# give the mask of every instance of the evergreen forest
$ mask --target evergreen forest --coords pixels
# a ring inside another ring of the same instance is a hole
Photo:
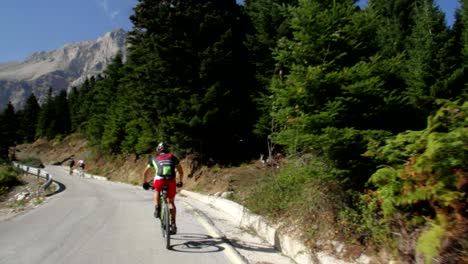
[[[425,263],[462,263],[468,260],[468,214],[467,210],[468,156],[468,0],[461,0],[454,24],[447,26],[445,15],[434,0],[368,0],[368,6],[360,9],[355,0],[245,0],[242,6],[234,0],[139,0],[130,19],[134,25],[128,36],[128,58],[117,55],[102,75],[91,77],[70,92],[49,93],[42,105],[32,93],[23,109],[16,110],[10,103],[0,114],[0,156],[6,160],[9,147],[43,138],[54,139],[77,133],[83,134],[95,148],[109,155],[144,155],[153,151],[158,142],[165,141],[182,157],[196,153],[205,164],[236,166],[264,154],[270,161],[280,156],[288,161],[280,173],[258,187],[258,196],[271,203],[251,205],[254,211],[271,215],[297,214],[305,226],[312,221],[328,221],[356,243],[387,249],[405,263],[414,263],[421,257]],[[311,240],[317,237],[321,227],[314,226],[307,235]],[[287,198],[277,196],[277,192],[291,192]]]

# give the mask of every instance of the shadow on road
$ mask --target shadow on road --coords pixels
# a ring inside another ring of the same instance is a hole
[[[208,235],[200,234],[181,233],[176,235],[171,236],[171,240],[173,244],[169,249],[174,251],[188,253],[209,253],[223,251],[225,248],[219,244],[227,243],[223,237],[218,238],[214,238]]]
[[[220,243],[226,243],[236,249],[240,249],[255,252],[272,253],[276,253],[279,251],[273,246],[265,245],[243,241],[242,240],[229,238],[225,236],[216,239],[220,241]],[[194,208],[189,208],[191,209],[187,209],[194,212],[202,217],[213,226],[215,226],[215,225],[209,217],[202,211]]]
[[[59,193],[64,191],[66,188],[67,187],[63,184],[57,181],[53,180],[53,183],[57,184],[58,186],[57,190],[56,190],[53,192],[46,195],[48,197]]]
[[[268,253],[276,253],[279,251],[276,249],[272,246],[267,246],[259,244],[246,242],[244,241],[233,239],[226,239],[231,246],[237,249],[241,249],[249,251],[261,252]]]
[[[259,252],[270,253],[275,253],[278,251],[272,246],[267,246],[253,243],[249,243],[242,241],[234,239],[229,239],[225,237],[212,237],[208,235],[198,234],[183,233],[181,234],[171,236],[171,240],[173,244],[170,246],[170,250],[179,252],[192,253],[208,253],[222,251],[226,248],[221,245],[223,244],[227,244],[237,249]]]

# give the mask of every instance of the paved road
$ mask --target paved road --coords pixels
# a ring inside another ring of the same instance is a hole
[[[63,183],[66,189],[50,198],[35,209],[0,223],[0,263],[16,264],[67,263],[133,263],[238,263],[238,259],[225,241],[209,232],[189,207],[184,208],[182,203],[178,203],[178,234],[172,237],[172,251],[165,248],[158,221],[153,216],[152,192],[143,190],[139,187],[124,184],[88,179],[81,179],[67,175],[66,167],[51,166],[46,168],[58,182]]]

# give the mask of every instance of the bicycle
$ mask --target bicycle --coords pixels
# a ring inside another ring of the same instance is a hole
[[[159,217],[161,222],[161,229],[163,237],[166,241],[166,248],[170,250],[170,240],[172,232],[174,231],[172,225],[172,217],[167,200],[168,185],[163,185],[159,195],[160,199],[160,212],[154,212],[157,214],[159,213]],[[154,186],[148,183],[143,184],[143,188],[146,190],[150,189],[154,190]],[[184,185],[180,181],[176,186],[180,188]],[[158,217],[155,215],[156,219]]]
[[[78,169],[79,171],[79,175],[78,173],[79,178],[84,178],[85,177],[84,173],[84,169],[82,167],[78,167],[80,168]]]

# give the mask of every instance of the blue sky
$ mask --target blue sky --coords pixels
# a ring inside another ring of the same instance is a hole
[[[133,12],[133,7],[137,4],[138,0],[3,0],[0,6],[0,62],[15,61],[21,61],[34,52],[47,51],[59,48],[66,43],[87,40],[93,40],[114,29],[121,28],[131,31],[132,27],[129,17]],[[458,4],[458,0],[438,0],[440,8],[447,13],[447,19],[449,24],[453,23],[453,12]],[[362,5],[368,0],[360,0]]]
[[[48,51],[59,48],[66,43],[87,40],[93,40],[114,29],[121,28],[129,30],[133,27],[128,17],[133,13],[133,7],[137,5],[137,0],[2,0],[0,6],[0,62],[24,60],[28,56],[37,51]]]

